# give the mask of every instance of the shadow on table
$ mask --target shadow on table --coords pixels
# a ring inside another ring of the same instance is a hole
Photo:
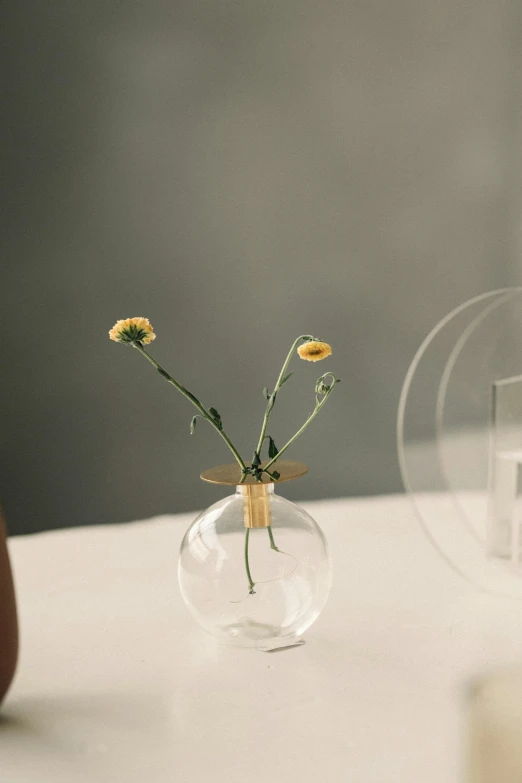
[[[0,718],[0,751],[3,772],[5,761],[19,772],[21,763],[29,766],[33,773],[38,763],[49,764],[49,772],[57,767],[74,770],[71,781],[84,780],[83,775],[100,771],[104,776],[121,766],[123,759],[132,759],[132,773],[129,780],[144,780],[148,777],[154,779],[156,762],[162,769],[171,763],[170,753],[174,743],[170,704],[162,693],[151,694],[131,693],[79,694],[71,696],[11,698],[5,702]]]

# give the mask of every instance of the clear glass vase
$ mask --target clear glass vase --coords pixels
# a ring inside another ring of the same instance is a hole
[[[212,505],[195,520],[186,533],[181,546],[178,574],[182,595],[197,623],[206,631],[224,642],[238,646],[272,649],[294,643],[315,621],[324,607],[331,585],[331,563],[326,540],[318,525],[307,512],[293,503],[275,494],[273,484],[236,486],[236,493]]]

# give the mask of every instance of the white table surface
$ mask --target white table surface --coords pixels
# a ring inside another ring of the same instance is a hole
[[[81,528],[10,539],[10,547],[18,595],[22,640],[19,670],[0,717],[0,781],[7,783],[277,783],[288,781],[338,783],[451,783],[462,780],[462,704],[468,677],[496,665],[522,660],[522,603],[479,593],[447,568],[425,540],[405,496],[303,503],[322,526],[331,544],[335,569],[332,594],[324,612],[306,636],[306,646],[271,653],[222,647],[194,624],[182,602],[176,583],[176,559],[181,537],[194,515],[181,515],[116,526]]]

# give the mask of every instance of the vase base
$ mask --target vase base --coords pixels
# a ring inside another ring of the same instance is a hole
[[[276,626],[256,622],[247,617],[238,618],[237,622],[224,626],[219,627],[219,638],[227,644],[233,646],[254,648],[266,651],[276,651],[274,650],[305,644],[296,635],[281,636],[281,629]]]

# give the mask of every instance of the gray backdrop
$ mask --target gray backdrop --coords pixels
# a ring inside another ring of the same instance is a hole
[[[158,336],[152,352],[177,377],[222,415],[229,432],[247,456],[254,446],[264,407],[262,387],[273,383],[290,342],[301,332],[316,333],[333,344],[334,356],[322,365],[296,364],[295,378],[284,388],[270,431],[283,442],[312,408],[314,379],[324,369],[336,369],[343,381],[320,416],[288,456],[310,463],[311,475],[284,489],[289,498],[306,498],[399,491],[401,487],[395,452],[395,415],[401,382],[415,348],[432,325],[462,299],[491,288],[521,281],[516,262],[519,195],[516,151],[520,32],[517,3],[485,0],[338,2],[331,0],[254,0],[46,1],[8,0],[3,5],[4,194],[0,496],[13,532],[125,520],[207,506],[223,493],[199,482],[199,470],[229,459],[223,444],[204,422],[190,439],[191,408],[132,350],[110,342],[106,333],[118,317],[149,316]]]

